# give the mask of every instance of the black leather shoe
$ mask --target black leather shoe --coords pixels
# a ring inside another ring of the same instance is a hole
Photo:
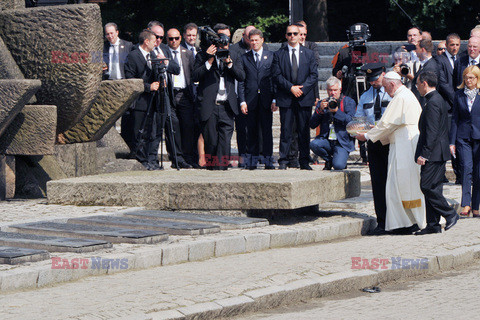
[[[300,168],[299,162],[295,160],[291,161],[289,161],[287,165],[288,168]]]
[[[265,165],[265,170],[273,170],[276,168],[272,165]]]
[[[281,170],[286,170],[287,168],[287,164],[285,163],[280,163],[278,169]]]
[[[202,167],[197,163],[192,163],[191,166],[195,169],[202,169]]]
[[[441,233],[441,229],[439,230],[434,229],[432,228],[428,228],[428,227],[426,228],[421,230],[414,233],[416,235],[421,235],[432,234]]]
[[[255,165],[251,165],[253,166],[247,166],[246,169],[251,170],[256,170],[257,168],[257,166]]]
[[[192,167],[191,165],[184,161],[180,161],[182,162],[178,162],[178,168],[187,169],[191,169]],[[174,161],[171,166],[172,168],[176,169],[177,167]]]
[[[329,161],[325,161],[325,165],[323,169],[324,170],[331,170],[332,168],[332,163]]]
[[[451,219],[447,219],[446,222],[445,227],[445,231],[449,230],[451,228],[456,224],[459,219],[459,218],[458,214],[455,214]]]
[[[377,226],[375,229],[369,232],[368,231],[368,235],[373,236],[377,236],[386,235],[390,233],[388,232],[382,228],[381,228]]]
[[[159,164],[155,162],[156,163],[150,163],[151,170],[163,170],[163,167],[159,167],[161,166]]]
[[[311,166],[308,164],[302,164],[301,166],[300,164],[300,169],[303,170],[313,170]]]

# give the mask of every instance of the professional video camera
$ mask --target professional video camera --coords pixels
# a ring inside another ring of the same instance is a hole
[[[217,47],[217,51],[216,56],[220,59],[225,59],[229,57],[229,50],[221,48],[228,45],[230,40],[228,36],[224,34],[215,32],[213,29],[208,26],[203,26],[198,28],[200,32],[200,46],[203,51],[206,51],[212,44]]]

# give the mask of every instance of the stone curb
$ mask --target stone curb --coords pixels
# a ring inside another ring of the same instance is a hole
[[[430,275],[454,269],[480,258],[480,245],[475,245],[467,248],[458,248],[445,255],[422,257],[428,259],[429,264],[427,269],[416,269],[354,270],[299,280],[280,286],[273,286],[246,292],[241,296],[207,302],[170,310],[161,311],[145,315],[145,319],[154,320],[180,319],[195,320],[229,317],[239,315],[244,313],[273,308],[286,304],[338,294],[353,290],[359,290],[366,287],[377,286],[381,283],[406,279],[422,275]]]
[[[351,214],[350,216],[358,219],[331,224],[315,226],[294,226],[284,227],[274,226],[261,228],[257,232],[238,234],[238,231],[228,235],[223,234],[202,236],[196,240],[165,244],[158,244],[154,247],[144,246],[121,253],[101,254],[89,253],[89,257],[101,256],[102,259],[111,259],[118,260],[127,259],[128,263],[125,269],[113,268],[106,268],[94,269],[90,268],[82,269],[53,269],[51,260],[42,262],[25,270],[24,266],[0,272],[0,292],[4,292],[23,289],[33,289],[64,282],[73,281],[90,276],[104,275],[131,270],[138,270],[186,262],[206,260],[211,258],[265,250],[273,248],[298,246],[343,238],[363,235],[375,227],[375,218],[362,214]],[[65,257],[65,254],[54,252],[51,256]],[[188,308],[185,312],[190,312]]]

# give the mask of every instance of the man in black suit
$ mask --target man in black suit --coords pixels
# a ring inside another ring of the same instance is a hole
[[[163,129],[165,128],[166,144],[167,150],[169,154],[169,158],[172,162],[172,168],[183,168],[188,169],[193,167],[185,161],[182,150],[180,137],[176,134],[175,129],[178,125],[178,121],[177,114],[172,111],[169,118],[164,115],[160,112],[157,113],[155,129],[155,139],[154,144],[157,148],[152,151],[158,153],[158,146],[160,145],[162,136]],[[156,45],[153,51],[157,59],[167,59],[166,77],[167,93],[165,97],[165,111],[168,108],[173,111],[174,101],[174,82],[173,75],[180,75],[180,67],[177,61],[173,59],[173,55],[168,46],[162,43],[164,36],[164,29],[162,24],[158,22],[148,24],[150,25],[149,29],[156,34]]]
[[[198,33],[198,27],[195,23],[191,22],[193,23],[189,23],[184,26],[183,39],[181,42],[181,46],[185,48],[186,49],[191,51],[193,55],[193,58],[195,58],[196,54],[199,52],[200,48],[196,46],[196,42]]]
[[[238,150],[238,154],[241,158],[239,164],[240,168],[246,164],[245,158],[247,151],[247,116],[241,112],[235,117],[235,126]],[[256,28],[253,26],[247,26],[244,31],[242,35],[242,39],[238,42],[229,47],[232,53],[232,57],[240,59],[244,54],[250,51],[249,33]]]
[[[133,46],[132,43],[121,39],[118,37],[119,33],[117,25],[111,22],[106,24],[104,28],[106,40],[104,44],[103,51],[103,60],[105,64],[104,69],[103,80],[112,80],[125,79],[124,66],[128,55],[132,49]]]
[[[431,40],[423,39],[419,41],[416,51],[417,56],[420,61],[420,67],[413,80],[413,84],[411,90],[417,98],[421,106],[423,107],[425,103],[424,99],[419,92],[414,84],[416,83],[419,73],[423,71],[430,71],[434,73],[438,76],[438,68],[436,60],[433,58],[432,53],[434,49],[434,46]]]
[[[463,72],[467,66],[474,65],[480,66],[480,37],[471,37],[468,42],[467,51],[468,54],[462,56],[456,60],[453,73],[453,82],[454,90],[456,91],[458,90],[458,86],[462,83],[463,79]]]
[[[173,91],[172,120],[173,124],[175,141],[178,148],[184,156],[185,161],[193,167],[200,168],[195,160],[194,147],[195,149],[194,130],[194,95],[193,84],[191,80],[191,76],[193,69],[194,60],[192,52],[180,46],[181,38],[179,30],[173,28],[167,31],[167,43],[170,51],[173,56],[173,60],[179,64],[180,68],[180,75],[173,75]]]
[[[225,58],[217,56],[219,49],[223,50],[228,49],[228,44],[219,48],[214,45],[209,46],[204,52],[203,50],[196,56],[192,79],[195,82],[199,82],[197,93],[197,99],[200,110],[200,118],[205,147],[206,167],[211,170],[216,169],[227,170],[229,165],[230,145],[232,135],[234,127],[234,117],[239,113],[237,96],[235,90],[235,80],[239,81],[244,81],[245,75],[240,62],[229,56]],[[228,26],[221,24],[214,25],[214,31],[228,41],[229,39],[229,31]]]
[[[245,72],[245,81],[239,83],[238,90],[241,112],[247,116],[247,146],[246,167],[251,170],[256,169],[259,158],[260,152],[258,128],[261,127],[262,141],[262,162],[265,163],[265,169],[274,169],[273,162],[273,145],[272,128],[273,112],[277,110],[273,97],[272,65],[273,59],[273,52],[264,49],[263,46],[264,39],[261,30],[255,29],[249,32],[249,40],[252,50],[245,54],[241,57],[243,68]]]
[[[123,127],[131,127],[134,134],[134,139],[129,146],[137,160],[148,170],[158,170],[156,162],[149,159],[149,155],[152,148],[153,138],[153,123],[154,113],[152,109],[147,113],[153,97],[153,93],[158,90],[160,86],[158,81],[155,81],[150,60],[152,55],[152,51],[156,44],[156,38],[154,33],[149,30],[143,30],[139,36],[139,45],[137,49],[130,52],[125,65],[125,75],[127,79],[134,78],[143,79],[144,85],[144,92],[137,98],[125,120],[126,121],[122,121],[122,136],[124,132]],[[141,131],[145,131],[142,137]]]
[[[280,148],[279,169],[287,169],[288,155],[290,150],[293,122],[296,122],[297,126],[299,149],[300,155],[299,160],[301,169],[308,170],[312,169],[309,165],[309,148],[310,136],[309,121],[311,114],[312,107],[315,101],[315,96],[314,92],[315,84],[318,80],[317,65],[313,51],[302,46],[298,43],[300,30],[296,25],[288,25],[286,33],[286,37],[289,44],[285,47],[280,49],[274,54],[273,69],[273,75],[276,86],[276,94],[275,92],[276,103],[280,108],[281,131],[280,144]]]
[[[449,116],[448,126],[450,129],[451,122],[453,102],[455,91],[453,85],[453,78],[454,62],[458,59],[461,40],[457,33],[452,33],[447,36],[446,41],[446,51],[442,54],[437,56],[437,64],[439,69],[437,90],[449,105],[448,118]],[[460,173],[458,169],[458,160],[451,155],[451,162],[456,178],[455,184],[461,184]]]
[[[419,126],[420,134],[415,154],[415,160],[421,166],[421,176],[420,185],[425,198],[427,224],[426,228],[417,232],[416,235],[420,235],[434,233],[441,233],[440,218],[442,215],[446,220],[445,231],[454,226],[459,218],[455,210],[451,208],[443,195],[443,180],[445,173],[445,163],[450,158],[449,151],[448,124],[448,105],[435,88],[437,84],[437,75],[431,71],[423,71],[418,75],[416,85],[420,94],[425,97],[425,103],[419,121]]]

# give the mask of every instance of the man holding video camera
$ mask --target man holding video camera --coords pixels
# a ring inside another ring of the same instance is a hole
[[[327,92],[329,97],[320,101],[317,106],[310,120],[310,127],[315,128],[320,124],[320,132],[318,136],[310,142],[310,149],[316,154],[325,160],[325,165],[324,170],[331,170],[332,166],[336,170],[341,170],[346,168],[349,152],[354,151],[354,140],[346,130],[346,126],[352,119],[356,111],[356,105],[354,100],[347,96],[344,96],[341,92],[342,82],[337,78],[332,76],[327,81]]]
[[[199,82],[197,97],[199,105],[201,126],[205,144],[206,168],[212,170],[227,170],[229,162],[230,143],[234,127],[234,116],[239,114],[237,96],[235,90],[235,81],[243,81],[246,76],[238,61],[232,59],[228,50],[230,33],[228,27],[223,24],[217,24],[213,29],[206,32],[201,29],[202,37],[207,39],[206,43],[202,43],[206,50],[203,50],[196,56],[192,78],[193,82]]]

